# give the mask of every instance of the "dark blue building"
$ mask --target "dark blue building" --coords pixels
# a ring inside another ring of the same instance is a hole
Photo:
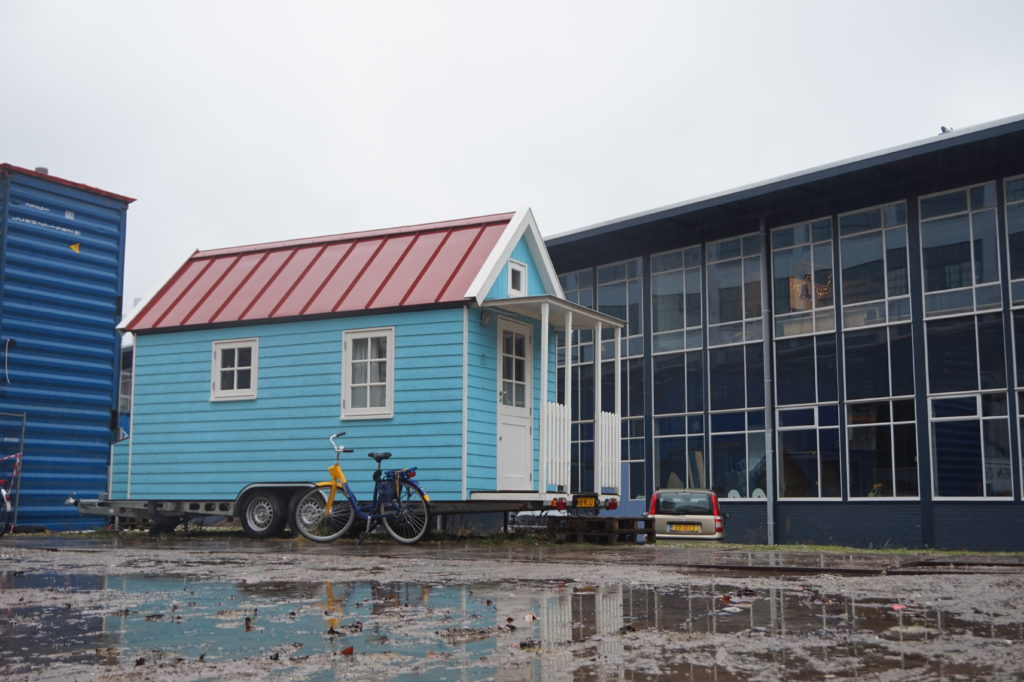
[[[1017,337],[1024,333],[1024,116],[1018,116],[735,190],[642,213],[551,238],[546,242],[568,298],[628,321],[622,342],[623,509],[638,514],[654,489],[671,486],[709,487],[722,497],[730,538],[736,541],[1018,550],[1024,549],[1024,504],[1022,500],[1021,416],[1024,412],[1024,363]],[[574,475],[585,480],[590,474],[593,399],[593,337],[578,331],[568,354],[578,367]],[[603,362],[602,374],[611,379],[611,364]]]
[[[44,169],[30,170],[0,163],[0,395],[0,413],[24,416],[24,455],[17,525],[60,530],[96,527],[99,519],[81,515],[63,502],[72,493],[90,497],[107,492],[110,445],[117,428],[117,399],[120,341],[114,327],[120,321],[127,206],[133,199],[49,175]],[[0,431],[9,422],[20,428],[20,420],[0,419]],[[15,438],[4,431],[0,439]]]

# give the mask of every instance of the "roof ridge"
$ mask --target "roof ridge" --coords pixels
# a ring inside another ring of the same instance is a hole
[[[235,254],[295,248],[301,246],[368,240],[385,236],[396,236],[408,233],[420,233],[486,225],[509,221],[515,215],[514,211],[460,219],[360,231],[255,244],[206,250],[198,250],[191,256],[190,260],[224,256]]]

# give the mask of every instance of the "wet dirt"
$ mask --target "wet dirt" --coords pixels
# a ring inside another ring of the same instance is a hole
[[[561,546],[527,540],[508,542],[427,542],[410,548],[377,541],[358,547],[348,539],[322,546],[298,540],[252,541],[234,534],[205,533],[194,536],[83,535],[6,538],[0,544],[0,678],[18,680],[323,679],[550,680],[1013,679],[1024,677],[1024,571],[1019,557],[970,558],[894,554],[763,552],[717,546]]]

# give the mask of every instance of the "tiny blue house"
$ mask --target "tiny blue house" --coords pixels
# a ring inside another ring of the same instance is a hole
[[[115,450],[110,488],[111,507],[144,504],[170,520],[205,511],[232,509],[251,536],[271,535],[282,530],[290,500],[314,481],[322,480],[332,454],[325,438],[336,431],[347,431],[344,444],[357,450],[343,462],[356,493],[369,493],[370,451],[391,450],[395,466],[417,466],[435,513],[513,509],[512,503],[542,504],[580,491],[571,490],[571,453],[572,376],[557,401],[556,333],[589,330],[617,355],[620,320],[566,301],[530,210],[474,218],[194,253],[157,294],[124,322],[123,329],[135,335],[131,437]],[[609,498],[618,495],[620,466],[617,382],[606,380],[606,390],[614,390],[616,409],[596,414],[593,461],[595,491]]]

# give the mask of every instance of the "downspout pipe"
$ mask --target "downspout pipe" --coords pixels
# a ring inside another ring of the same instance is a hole
[[[761,308],[762,312],[763,348],[764,403],[766,412],[765,434],[766,504],[766,527],[767,545],[772,546],[776,545],[775,530],[775,515],[776,497],[774,439],[775,428],[775,412],[773,399],[772,340],[771,310],[769,303],[769,259],[771,254],[765,220],[763,216],[759,220],[759,230],[761,242]]]

